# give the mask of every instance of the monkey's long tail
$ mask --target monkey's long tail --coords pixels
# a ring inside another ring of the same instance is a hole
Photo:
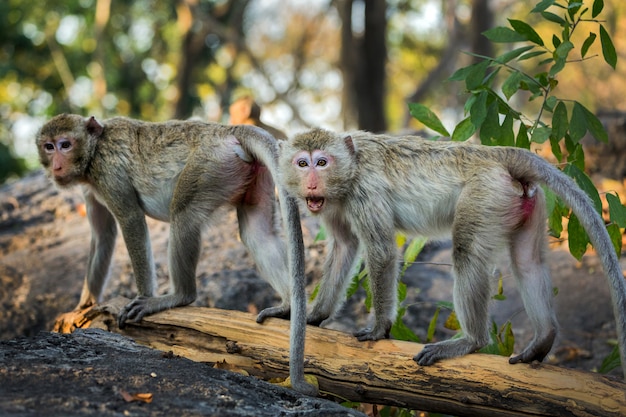
[[[620,356],[623,373],[626,380],[626,284],[617,255],[603,220],[595,209],[591,199],[571,178],[539,156],[532,153],[512,148],[508,148],[512,150],[507,153],[508,166],[511,173],[515,178],[543,183],[559,196],[574,212],[587,232],[591,242],[600,257],[609,285],[616,322]]]
[[[279,151],[277,141],[263,129],[247,126],[234,126],[235,135],[240,142],[245,151],[268,168],[278,189],[281,211],[286,238],[289,243],[288,248],[288,261],[291,278],[290,347],[290,376],[292,388],[302,393],[317,397],[318,389],[304,380],[304,358],[306,323],[306,286],[304,251],[304,246],[301,225],[297,200],[286,192],[280,183],[278,164]]]

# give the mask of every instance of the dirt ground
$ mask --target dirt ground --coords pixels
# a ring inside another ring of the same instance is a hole
[[[90,234],[79,189],[57,191],[39,171],[23,179],[0,187],[0,340],[6,341],[22,336],[37,336],[40,331],[51,329],[56,316],[73,308],[78,301],[89,250]],[[611,350],[615,337],[615,325],[606,282],[597,259],[593,254],[586,255],[579,263],[563,248],[553,243],[549,259],[554,284],[559,290],[556,302],[561,329],[557,342],[547,360],[555,364],[594,371]],[[233,211],[223,210],[203,235],[202,255],[197,271],[198,297],[194,305],[246,311],[254,313],[279,301],[273,290],[259,278],[252,261],[238,238],[236,217]],[[409,289],[406,304],[408,308],[404,321],[417,334],[423,338],[438,301],[451,301],[450,242],[427,244],[416,264],[410,267],[403,278]],[[513,282],[507,271],[503,269],[506,300],[492,303],[491,314],[496,323],[501,324],[510,319],[516,336],[516,351],[520,351],[532,337],[526,316]],[[135,290],[132,270],[123,241],[119,236],[110,277],[104,296],[105,300],[118,294],[133,299]],[[304,225],[309,291],[319,279],[324,252],[323,243],[312,242],[319,226],[314,218],[304,218]],[[148,219],[160,290],[165,293],[168,284],[166,259],[169,225]],[[339,317],[323,325],[348,332],[367,324],[368,315],[363,304],[364,292],[360,291],[346,303]],[[624,180],[602,180],[602,170],[595,170],[594,179],[606,189],[624,191]],[[444,318],[440,318],[435,338],[443,340],[452,334],[443,327]],[[597,161],[602,161],[602,151],[593,154]],[[620,369],[611,373],[620,376]],[[611,166],[613,172],[622,172]]]

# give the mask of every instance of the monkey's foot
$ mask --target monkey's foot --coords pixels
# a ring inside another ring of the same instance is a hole
[[[138,296],[122,309],[118,318],[118,325],[121,330],[125,327],[126,322],[138,322],[145,316],[176,307],[187,305],[193,302],[196,296],[195,294],[187,295],[170,294],[157,297]]]
[[[556,333],[556,329],[551,331],[543,338],[539,341],[534,341],[519,355],[509,358],[509,364],[524,363],[529,363],[535,361],[541,362],[549,352],[551,350]]]
[[[55,320],[54,326],[52,331],[60,333],[70,333],[79,328],[87,327],[90,322],[91,322],[93,315],[89,314],[95,305],[91,305],[84,308],[80,308],[72,311],[60,314]]]
[[[373,329],[371,328],[365,328],[353,334],[359,341],[376,340],[382,339],[389,338],[391,326],[390,320],[387,324],[381,326],[375,325]]]
[[[256,323],[262,323],[266,318],[273,317],[285,319],[290,319],[290,305],[281,305],[279,306],[266,308],[259,313],[256,319]]]
[[[414,356],[413,360],[422,366],[428,366],[433,364],[440,360],[455,357],[462,356],[473,352],[481,348],[483,344],[476,343],[462,337],[461,339],[449,340],[432,344],[425,345],[421,352]]]

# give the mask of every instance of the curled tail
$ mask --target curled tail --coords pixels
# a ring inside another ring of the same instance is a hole
[[[617,332],[622,369],[626,380],[626,284],[617,255],[602,218],[595,209],[590,197],[568,176],[539,156],[531,152],[513,148],[500,148],[505,152],[503,158],[512,176],[519,180],[543,183],[564,201],[576,215],[586,231],[602,263],[604,272],[609,284],[614,314],[616,321]]]

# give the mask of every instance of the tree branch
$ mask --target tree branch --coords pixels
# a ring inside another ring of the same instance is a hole
[[[309,326],[307,330],[305,372],[317,376],[321,391],[354,401],[393,405],[420,410],[429,410],[463,416],[626,416],[626,383],[598,374],[541,364],[526,364],[510,365],[507,358],[493,355],[473,354],[440,362],[434,366],[420,367],[411,359],[424,345],[394,340],[383,340],[375,342],[359,342],[352,336],[336,331]],[[288,373],[289,321],[269,318],[264,324],[257,324],[253,315],[241,312],[195,307],[177,308],[147,317],[137,324],[128,323],[123,332],[117,328],[115,313],[130,300],[118,298],[86,313],[79,327],[100,327],[129,336],[139,343],[164,351],[169,351],[196,361],[209,362],[224,361],[263,379],[280,376],[286,377]]]

